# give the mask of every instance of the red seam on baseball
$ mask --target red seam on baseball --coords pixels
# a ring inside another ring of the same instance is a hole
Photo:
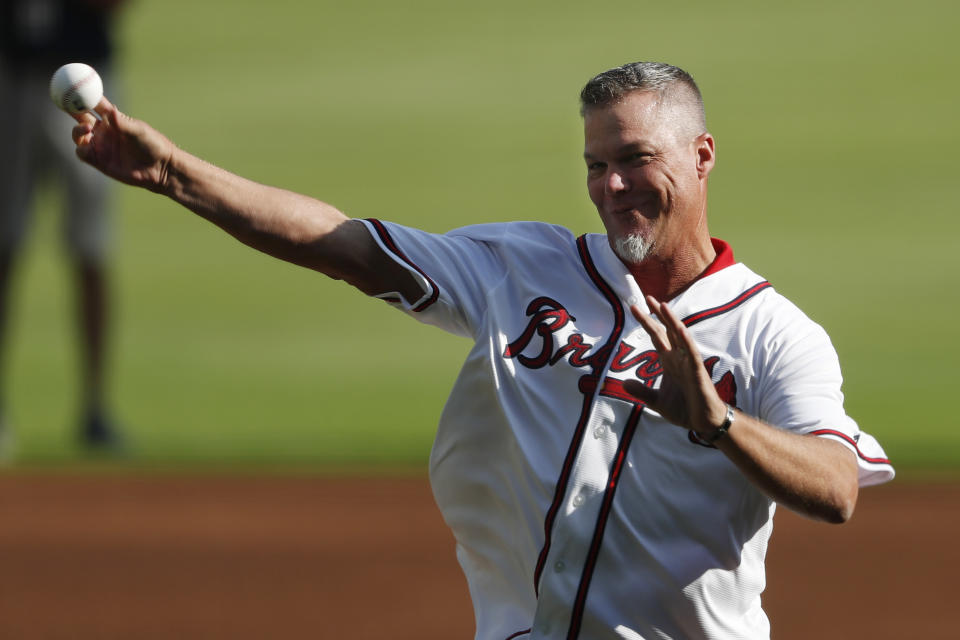
[[[91,68],[91,73],[72,84],[69,89],[65,92],[62,100],[62,104],[65,109],[68,106],[69,100],[76,91],[94,77],[95,72]]]

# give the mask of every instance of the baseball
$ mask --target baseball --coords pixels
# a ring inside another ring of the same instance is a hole
[[[103,95],[103,85],[99,74],[89,65],[82,63],[70,63],[60,67],[52,76],[50,84],[50,96],[54,103],[61,109],[69,113],[76,114],[91,110],[98,104]]]

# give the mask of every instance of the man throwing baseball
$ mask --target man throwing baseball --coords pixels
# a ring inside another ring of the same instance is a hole
[[[776,504],[830,523],[851,518],[860,486],[888,481],[894,473],[880,446],[844,413],[839,362],[827,334],[758,275],[734,260],[731,246],[708,235],[707,182],[715,161],[715,141],[707,130],[700,92],[688,73],[661,63],[637,63],[606,71],[591,80],[581,92],[588,190],[607,232],[576,237],[560,226],[530,222],[477,225],[437,235],[378,220],[352,220],[331,206],[307,197],[247,181],[188,154],[146,124],[123,115],[105,98],[96,109],[103,121],[81,115],[73,133],[79,156],[113,178],[166,195],[258,250],[341,279],[415,317],[475,341],[441,418],[429,465],[435,498],[453,532],[474,605],[478,639],[549,638],[769,638],[769,623],[761,607],[765,554]]]

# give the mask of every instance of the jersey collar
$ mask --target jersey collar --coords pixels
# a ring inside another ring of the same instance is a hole
[[[643,301],[643,295],[632,276],[623,263],[615,254],[609,244],[607,236],[603,234],[589,234],[587,238],[589,250],[602,277],[613,289],[620,299],[626,301]],[[716,252],[716,257],[708,266],[684,291],[689,290],[694,284],[707,277],[736,264],[732,249],[728,243],[719,239],[711,238],[711,242]]]
[[[716,256],[712,263],[698,276],[697,280],[701,279],[735,264],[734,256],[732,249],[728,243],[722,240],[715,238],[711,238],[711,243],[715,250]]]

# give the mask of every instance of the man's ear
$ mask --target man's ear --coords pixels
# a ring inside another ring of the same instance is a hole
[[[705,179],[714,167],[716,157],[715,144],[714,139],[710,133],[702,133],[694,142],[696,155],[698,178]]]

